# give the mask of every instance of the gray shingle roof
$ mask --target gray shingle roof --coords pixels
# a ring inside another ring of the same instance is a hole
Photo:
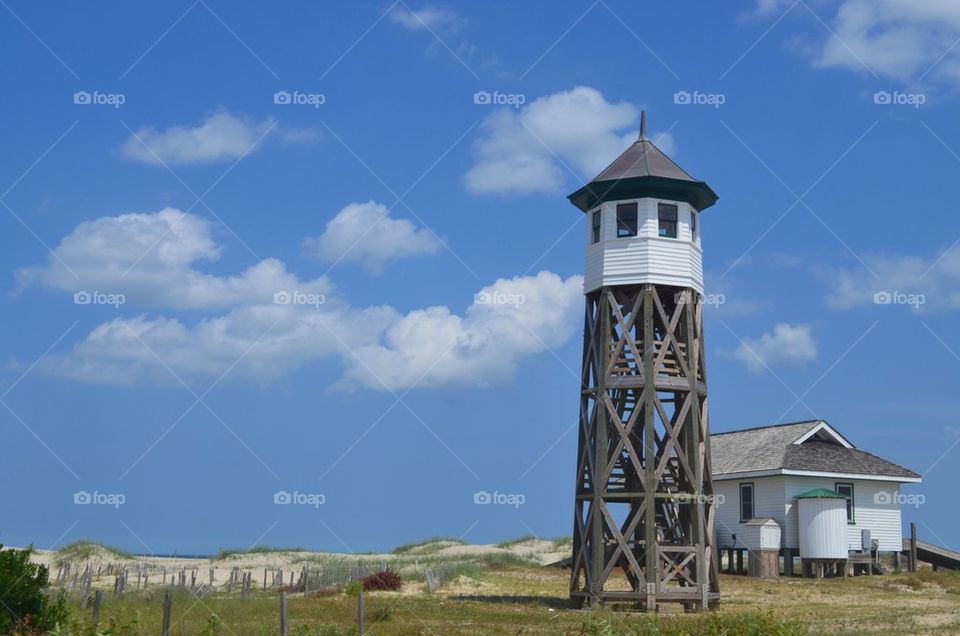
[[[911,479],[920,478],[917,473],[862,450],[812,438],[799,445],[793,443],[820,423],[820,419],[716,434],[711,435],[712,468],[714,476],[781,469],[854,474],[869,476],[900,477]]]

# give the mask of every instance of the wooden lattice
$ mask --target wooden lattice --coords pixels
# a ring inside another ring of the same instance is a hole
[[[608,601],[634,602],[654,610],[658,601],[678,601],[690,607],[712,607],[719,601],[719,566],[715,543],[715,505],[710,467],[709,429],[702,329],[702,298],[695,290],[648,284],[632,286],[605,287],[587,295],[583,357],[573,555],[570,595],[578,604]]]

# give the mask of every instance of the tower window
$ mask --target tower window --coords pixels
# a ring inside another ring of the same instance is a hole
[[[601,231],[601,210],[599,209],[594,211],[592,215],[592,242],[596,243],[600,241]]]
[[[659,237],[677,238],[677,228],[678,210],[677,205],[672,204],[658,203],[658,233]]]
[[[697,241],[697,213],[692,211],[691,210],[690,215],[691,241]]]
[[[638,219],[638,206],[636,202],[631,203],[618,204],[616,209],[617,219],[617,238],[628,237],[632,237],[637,235]]]

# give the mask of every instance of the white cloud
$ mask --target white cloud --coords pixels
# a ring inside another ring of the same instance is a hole
[[[940,252],[935,258],[912,255],[865,255],[864,260],[874,274],[858,264],[849,270],[828,270],[823,273],[833,286],[827,297],[828,306],[835,309],[849,309],[858,305],[875,303],[875,294],[899,294],[922,298],[922,303],[913,303],[916,310],[932,308],[945,309],[960,309],[960,248]],[[910,303],[908,298],[898,297],[894,302]]]
[[[411,220],[391,218],[389,209],[384,205],[371,200],[365,203],[352,203],[345,207],[327,223],[324,233],[318,237],[305,239],[304,245],[307,252],[316,257],[329,262],[357,262],[371,271],[380,271],[384,262],[408,256],[437,253],[442,244],[429,229],[417,227]]]
[[[481,193],[514,192],[552,192],[561,189],[569,176],[568,167],[582,178],[591,178],[608,165],[635,140],[638,109],[628,102],[609,103],[598,90],[589,87],[579,86],[573,89],[538,98],[518,111],[508,107],[499,109],[486,118],[483,124],[485,134],[475,145],[476,164],[466,173],[466,185],[471,191]],[[669,145],[673,138],[666,137]]]
[[[221,110],[212,114],[196,127],[174,126],[161,131],[151,127],[140,128],[127,139],[121,149],[124,156],[130,159],[155,164],[179,164],[235,160],[259,149],[267,138],[275,134],[285,143],[308,143],[316,140],[318,136],[314,129],[289,129],[279,127],[275,119],[271,117],[258,121]]]
[[[393,7],[388,14],[388,19],[392,22],[412,31],[417,31],[426,29],[437,32],[456,27],[461,21],[460,17],[452,10],[427,5],[420,9],[414,10],[398,4]]]
[[[325,278],[303,281],[287,271],[283,263],[275,259],[266,259],[235,276],[216,276],[196,269],[197,263],[217,261],[221,253],[220,247],[214,240],[210,223],[202,218],[170,207],[155,213],[133,213],[112,217],[103,217],[80,224],[54,247],[45,264],[21,269],[15,273],[22,286],[37,284],[71,292],[81,291],[125,294],[129,302],[141,305],[179,309],[212,308],[271,301],[277,290],[297,290],[328,294],[331,285]]]
[[[811,328],[807,325],[792,325],[780,322],[771,332],[763,333],[758,339],[744,338],[739,347],[732,352],[732,356],[746,364],[751,371],[756,372],[782,364],[796,364],[811,361],[817,358],[817,346],[811,334]]]
[[[811,21],[814,41],[807,46],[815,66],[822,68],[839,68],[862,72],[872,71],[882,76],[907,82],[919,81],[921,76],[936,65],[927,79],[936,78],[953,82],[960,80],[960,51],[952,47],[960,35],[960,4],[952,0],[841,0],[833,16],[813,7],[829,25],[830,32],[816,21]],[[757,0],[757,14],[769,17],[777,15],[792,4],[784,0]]]
[[[502,383],[510,378],[522,358],[564,344],[575,331],[582,305],[582,276],[573,276],[565,280],[550,272],[541,272],[535,276],[501,279],[477,293],[477,300],[494,299],[492,303],[474,302],[461,317],[442,306],[409,312],[385,331],[380,342],[357,348],[356,357],[349,365],[347,377],[370,387],[383,383],[392,390],[403,389],[419,378],[419,386],[465,385],[480,386]],[[379,378],[372,378],[374,369]]]
[[[486,386],[506,381],[524,358],[563,344],[576,332],[581,309],[582,278],[576,275],[565,280],[550,272],[501,280],[483,289],[461,315],[442,305],[402,312],[389,306],[352,307],[346,299],[335,295],[326,279],[303,280],[287,272],[283,262],[272,261],[267,266],[252,266],[237,276],[220,276],[197,271],[198,261],[216,259],[221,251],[204,219],[169,208],[156,213],[104,217],[80,225],[59,243],[54,252],[80,276],[80,282],[52,255],[45,265],[19,270],[21,284],[40,284],[69,292],[79,289],[125,293],[128,302],[117,310],[130,313],[99,325],[68,350],[52,353],[39,365],[46,373],[79,381],[120,385],[149,385],[216,380],[223,374],[265,383],[276,380],[304,366],[326,360],[338,360],[344,367],[344,385],[396,390],[413,386]],[[137,315],[143,306],[225,312],[188,323],[180,317]],[[310,304],[274,304],[274,292],[295,290],[325,295],[324,303]]]

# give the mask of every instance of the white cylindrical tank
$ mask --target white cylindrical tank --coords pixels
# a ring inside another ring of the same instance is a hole
[[[800,559],[846,559],[849,555],[848,542],[847,501],[842,495],[826,489],[817,489],[798,496],[799,540]]]

